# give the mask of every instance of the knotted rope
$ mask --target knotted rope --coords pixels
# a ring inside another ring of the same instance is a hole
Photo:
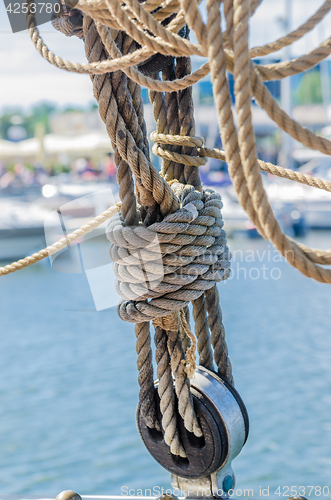
[[[169,364],[174,377],[179,413],[187,430],[200,438],[201,430],[196,418],[189,389],[187,371],[192,373],[189,361],[187,370],[183,365],[187,364],[180,337],[180,329],[192,337],[185,320],[184,308],[201,297],[211,289],[215,290],[216,282],[226,279],[230,271],[229,252],[227,247],[221,212],[222,205],[221,196],[210,190],[200,192],[190,185],[185,186],[176,182],[171,185],[178,198],[182,208],[164,218],[162,222],[152,224],[148,227],[142,224],[128,227],[121,216],[111,218],[106,232],[110,243],[110,255],[113,261],[117,292],[123,299],[118,308],[119,315],[123,320],[137,323],[139,325],[152,321],[156,329],[156,339],[157,353],[160,353],[160,344],[164,345],[163,350],[157,358],[157,362],[163,366],[158,368],[160,383],[158,387],[161,402],[162,424],[165,440],[174,454],[185,456],[176,428],[173,385]],[[155,414],[144,377],[140,397],[143,413],[149,425],[155,427]],[[221,372],[232,381],[230,365],[227,358],[222,360],[216,356],[215,359]],[[216,304],[210,304],[210,319],[214,346],[219,342],[220,328],[213,328],[212,312],[218,309]],[[203,347],[200,339],[199,352],[209,349],[207,332]],[[168,336],[167,346],[169,353],[165,352],[165,338],[162,331],[166,331]],[[148,374],[151,370],[150,344],[147,353],[149,367]],[[190,347],[186,352],[187,358],[192,358],[194,352]],[[151,387],[153,383],[152,378],[148,376],[148,382]],[[221,348],[224,352],[224,338]],[[143,344],[147,341],[144,335]]]
[[[207,0],[207,23],[202,22],[198,0],[151,0],[141,3],[137,0],[94,0],[66,1],[67,8],[74,7],[83,14],[83,25],[79,27],[78,14],[73,28],[84,38],[88,64],[72,63],[54,55],[46,46],[39,34],[29,0],[27,18],[31,38],[38,51],[48,62],[63,70],[90,74],[99,109],[114,148],[122,206],[121,214],[111,219],[107,229],[116,278],[116,288],[122,299],[118,309],[121,319],[135,323],[136,345],[138,358],[141,410],[149,427],[163,431],[165,440],[174,455],[186,456],[177,427],[177,420],[182,417],[186,429],[199,437],[202,431],[194,409],[189,380],[195,365],[195,340],[190,330],[188,305],[192,301],[199,362],[211,370],[215,361],[219,372],[233,382],[216,282],[227,278],[229,271],[229,257],[220,209],[221,198],[211,191],[202,189],[199,176],[199,167],[205,164],[207,156],[226,160],[239,201],[263,237],[268,238],[285,258],[305,275],[325,283],[331,283],[331,271],[320,266],[331,264],[331,252],[313,249],[298,244],[282,233],[268,200],[262,182],[260,170],[329,191],[331,183],[257,160],[251,109],[251,96],[282,129],[307,146],[331,155],[331,142],[304,128],[282,110],[264,86],[263,81],[297,74],[316,65],[331,53],[330,39],[298,59],[270,65],[258,65],[251,58],[271,53],[296,41],[315,27],[331,9],[331,0],[327,0],[308,21],[286,36],[264,46],[248,49],[248,23],[262,0],[223,0],[226,31],[221,30],[221,0]],[[205,148],[202,139],[195,136],[191,85],[205,76],[210,71],[224,151]],[[139,84],[148,87],[157,129],[152,135],[154,153],[162,158],[161,176],[150,162]],[[150,323],[154,323],[160,412],[159,420],[154,391]],[[235,104],[238,114],[238,133],[235,126],[226,71],[234,74]],[[190,58],[193,54],[209,58],[199,69],[191,74]],[[60,19],[53,24],[70,37],[70,26]],[[198,43],[191,43],[188,36],[189,29],[195,32]]]
[[[107,237],[111,242],[110,253],[114,266],[117,293],[124,299],[119,305],[119,314],[122,319],[131,322],[152,321],[156,318],[163,317],[175,310],[183,309],[207,290],[214,287],[215,283],[228,277],[230,265],[225,233],[221,213],[222,202],[220,196],[211,190],[207,190],[202,193],[188,186],[184,191],[182,204],[183,208],[167,216],[161,223],[155,223],[148,227],[140,226],[126,227],[120,217],[112,218],[107,228]],[[183,186],[175,183],[172,187]],[[146,283],[146,273],[148,280],[148,287]]]

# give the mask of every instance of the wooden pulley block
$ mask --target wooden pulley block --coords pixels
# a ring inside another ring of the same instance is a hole
[[[248,434],[248,416],[244,404],[236,390],[225,379],[220,377],[211,371],[199,366],[195,371],[195,375],[191,380],[191,391],[193,396],[195,410],[203,432],[203,437],[198,438],[186,430],[180,416],[177,417],[179,436],[188,458],[183,458],[172,454],[164,440],[162,433],[148,427],[140,412],[140,404],[137,409],[137,423],[139,432],[143,442],[150,453],[163,467],[174,475],[181,478],[194,479],[209,476],[231,462],[238,454],[246,441]],[[226,479],[231,488],[234,483],[234,476],[231,481]]]

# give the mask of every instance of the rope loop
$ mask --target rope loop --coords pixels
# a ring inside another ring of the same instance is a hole
[[[155,131],[151,133],[150,137],[153,142],[164,144],[173,145],[187,146],[192,147],[203,147],[204,143],[204,139],[201,137],[175,135],[158,133]]]
[[[167,160],[173,161],[189,166],[199,167],[205,165],[208,161],[206,157],[202,156],[197,156],[180,153],[175,152],[164,149],[160,146],[158,144],[154,144],[152,150],[155,155]]]

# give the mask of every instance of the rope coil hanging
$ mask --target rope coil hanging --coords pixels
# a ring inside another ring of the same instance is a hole
[[[80,38],[84,38],[87,64],[72,63],[54,55],[40,37],[29,1],[27,19],[31,38],[39,53],[50,63],[61,69],[90,75],[99,110],[114,148],[121,202],[121,215],[111,218],[107,231],[116,278],[116,288],[122,299],[118,309],[121,319],[135,323],[141,406],[148,427],[162,432],[173,455],[187,456],[179,435],[177,422],[181,417],[187,430],[200,438],[202,431],[194,409],[189,380],[195,365],[195,341],[191,331],[188,306],[191,302],[200,364],[210,369],[217,365],[218,372],[233,383],[216,283],[228,277],[229,257],[220,209],[221,198],[211,191],[202,189],[199,176],[199,166],[204,165],[208,156],[226,161],[240,203],[263,237],[267,238],[287,260],[303,274],[323,283],[331,283],[331,271],[320,266],[331,264],[331,251],[316,250],[298,244],[282,233],[268,200],[262,182],[260,170],[329,191],[331,183],[257,160],[251,109],[251,96],[283,130],[312,149],[331,155],[331,142],[304,128],[281,109],[263,84],[264,80],[284,78],[315,66],[331,53],[330,39],[299,59],[270,65],[256,65],[251,58],[271,53],[298,40],[316,26],[331,9],[331,0],[327,0],[302,26],[271,44],[248,49],[248,23],[262,0],[207,0],[207,23],[203,22],[197,0],[148,0],[144,3],[134,0],[80,0],[77,5],[66,0],[66,6],[75,8],[82,20]],[[202,139],[195,136],[191,85],[205,76],[210,71],[224,151],[205,148]],[[148,87],[157,129],[152,135],[154,153],[162,158],[161,175],[151,164],[139,84]],[[151,343],[150,322],[154,324],[160,413],[157,408],[155,395]],[[235,103],[238,114],[238,133],[235,125],[226,71],[234,73]],[[195,55],[209,58],[197,71],[191,73],[190,56]],[[188,36],[189,29],[195,33],[198,43],[190,43]],[[221,30],[221,2],[227,30]],[[64,29],[61,21],[57,28],[66,34],[76,34]]]

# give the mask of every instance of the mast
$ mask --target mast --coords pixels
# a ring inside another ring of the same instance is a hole
[[[284,168],[293,168],[293,160],[292,156],[293,142],[291,136],[282,131],[282,136],[281,149],[279,155],[279,164]],[[289,77],[281,79],[281,106],[288,115],[291,116],[292,109],[291,94],[291,79]],[[283,22],[284,29],[286,34],[290,32],[292,25],[292,0],[285,0],[285,16]],[[290,60],[291,56],[291,46],[283,48],[283,60]]]

